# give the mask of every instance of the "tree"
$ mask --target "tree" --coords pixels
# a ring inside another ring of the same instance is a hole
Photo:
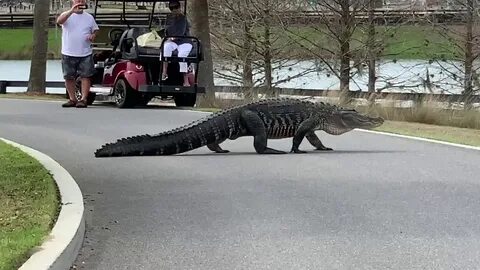
[[[30,69],[30,74],[27,92],[45,93],[46,77],[46,68],[48,44],[49,15],[50,9],[49,0],[36,0],[34,8],[33,42],[32,59]]]
[[[188,2],[189,15],[192,25],[191,34],[199,38],[199,39],[202,44],[204,56],[204,60],[201,65],[198,76],[199,85],[206,88],[206,97],[198,102],[204,106],[210,106],[215,104],[215,94],[213,72],[213,64],[211,50],[210,33],[208,0],[196,0]]]
[[[462,13],[454,17],[458,22],[438,22],[434,20],[430,21],[436,33],[440,33],[441,39],[437,40],[427,37],[426,41],[428,45],[438,47],[442,51],[431,56],[431,62],[435,63],[439,66],[444,78],[435,82],[438,87],[446,86],[448,89],[443,88],[442,91],[451,92],[452,88],[462,89],[465,104],[464,108],[467,109],[471,107],[471,97],[480,89],[479,72],[480,66],[475,64],[480,56],[480,52],[479,48],[480,44],[479,19],[479,9],[478,0],[452,0],[451,5]]]
[[[375,20],[374,12],[376,7],[376,0],[368,0],[368,10],[367,43],[366,45],[367,49],[368,67],[369,71],[368,82],[368,93],[375,93],[376,69],[376,61],[377,55],[375,50],[376,46]]]
[[[223,64],[220,70],[215,70],[216,75],[231,82],[242,85],[244,89],[243,93],[245,98],[256,98],[258,88],[262,88],[264,93],[269,96],[276,96],[276,87],[280,84],[302,76],[314,69],[303,70],[291,76],[274,75],[276,71],[291,68],[300,62],[298,55],[293,51],[289,50],[289,41],[284,32],[278,25],[283,16],[287,16],[289,8],[291,8],[291,1],[281,0],[214,0],[212,4],[213,17],[212,42],[218,62]]]
[[[221,0],[210,0],[213,18],[212,23],[212,48],[214,51],[214,57],[220,64],[221,69],[224,69],[228,65],[236,67],[227,73],[222,70],[215,69],[214,71],[220,78],[239,83],[247,90],[252,89],[254,85],[253,62],[254,41],[252,33],[253,24],[253,20],[245,9],[247,6],[245,1]]]
[[[308,3],[300,4],[299,10],[306,8],[302,5],[306,5],[308,9],[315,11],[317,14],[316,24],[312,24],[309,30],[306,34],[296,30],[284,26],[285,30],[293,36],[292,40],[309,52],[313,58],[317,59],[332,73],[339,79],[340,84],[339,88],[341,96],[340,103],[348,102],[347,96],[350,89],[350,83],[351,79],[355,74],[352,68],[352,61],[357,62],[355,58],[359,56],[359,48],[353,46],[354,36],[358,26],[356,17],[359,12],[364,11],[368,1],[348,0],[319,0],[317,1],[311,1]]]
[[[378,0],[368,0],[366,8],[367,19],[365,23],[361,22],[357,19],[357,23],[360,23],[359,29],[360,31],[359,43],[361,47],[363,46],[359,62],[365,62],[365,66],[368,67],[368,81],[367,88],[369,93],[372,94],[393,86],[405,86],[405,81],[399,81],[397,76],[378,76],[376,68],[388,63],[385,58],[393,58],[392,62],[396,62],[396,54],[403,53],[413,49],[419,49],[418,47],[408,46],[404,46],[405,42],[402,38],[402,33],[408,29],[413,20],[418,22],[418,18],[406,12],[403,15],[393,14],[389,11],[376,12],[382,6],[382,2]],[[394,52],[388,50],[389,47],[398,47],[402,43],[403,50]],[[386,86],[380,87],[376,87],[377,80],[381,80]],[[370,95],[371,104],[373,104],[376,95]],[[363,65],[359,63],[356,69],[361,69]]]

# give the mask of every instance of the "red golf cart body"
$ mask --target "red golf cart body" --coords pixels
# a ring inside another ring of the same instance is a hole
[[[145,1],[129,1],[95,0],[93,15],[100,29],[99,39],[93,44],[94,58],[96,73],[92,79],[91,92],[87,101],[91,104],[94,100],[113,101],[120,108],[124,108],[147,104],[154,96],[163,99],[174,99],[177,106],[187,106],[192,107],[196,104],[197,94],[206,92],[204,88],[197,85],[199,64],[203,59],[202,47],[198,38],[192,36],[182,37],[191,41],[193,48],[188,56],[179,58],[174,50],[172,57],[164,57],[161,53],[166,40],[169,36],[164,36],[162,27],[169,12],[167,9],[161,10],[162,5],[166,7],[168,0]],[[163,37],[160,46],[148,47],[139,46],[137,39],[140,35],[148,33],[153,30]],[[186,62],[189,66],[188,75],[190,86],[183,86],[183,74],[179,72],[179,62]],[[112,7],[113,2],[122,2],[122,6],[113,8],[121,8],[121,13],[103,13],[99,11],[107,6]],[[168,79],[160,80],[164,61],[169,62],[167,71]],[[186,13],[186,0],[180,0],[185,15]],[[80,95],[80,82],[78,78],[76,96]],[[135,9],[131,12],[126,12],[131,7]]]

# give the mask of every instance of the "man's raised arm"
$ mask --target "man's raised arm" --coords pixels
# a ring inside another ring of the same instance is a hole
[[[62,24],[75,12],[79,10],[78,7],[84,4],[80,3],[79,3],[74,5],[73,5],[71,9],[62,13],[58,18],[57,17],[56,23],[61,25]]]

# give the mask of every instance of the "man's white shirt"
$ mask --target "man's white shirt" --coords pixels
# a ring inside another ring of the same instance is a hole
[[[83,13],[79,14],[73,13],[62,25],[62,54],[64,55],[78,57],[84,57],[92,54],[91,42],[88,40],[88,36],[94,32],[94,31],[99,29],[99,28],[92,15],[84,11]]]

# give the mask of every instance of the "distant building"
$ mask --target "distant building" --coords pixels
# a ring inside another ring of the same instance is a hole
[[[462,7],[461,1],[457,0],[383,0],[383,8],[394,9],[457,9]]]
[[[399,10],[413,9],[417,10],[426,9],[451,9],[460,8],[462,4],[459,4],[460,0],[375,0],[375,4],[376,8]],[[303,3],[307,3],[307,9],[316,3],[323,3],[329,0],[295,0],[290,1],[296,5]],[[366,0],[355,0],[358,1],[368,1]],[[319,7],[325,6],[320,4]]]
[[[383,8],[390,9],[420,9],[425,8],[427,0],[383,0]]]

